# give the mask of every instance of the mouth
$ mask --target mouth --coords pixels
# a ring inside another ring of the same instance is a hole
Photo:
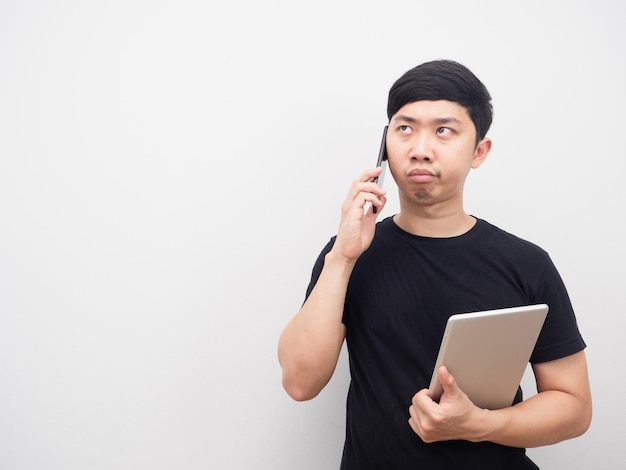
[[[412,169],[408,174],[409,179],[417,183],[425,183],[432,182],[438,175],[430,170],[424,169]]]

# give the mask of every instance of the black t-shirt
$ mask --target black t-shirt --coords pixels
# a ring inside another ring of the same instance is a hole
[[[528,469],[537,467],[526,458],[524,449],[512,448],[488,442],[449,441],[425,444],[408,425],[408,410],[412,396],[418,391],[428,386],[447,319],[451,314],[540,303],[548,303],[549,311],[530,362],[545,362],[573,354],[585,348],[566,289],[548,254],[537,246],[510,234],[480,219],[471,230],[461,236],[449,238],[431,238],[412,235],[399,228],[390,217],[377,224],[375,236],[370,247],[357,261],[348,285],[343,318],[349,355],[351,381],[347,403],[346,439],[341,469],[345,470],[384,469]],[[316,262],[307,295],[311,292],[323,267],[324,257],[334,242],[334,237],[324,249]],[[522,399],[519,391],[516,402]]]

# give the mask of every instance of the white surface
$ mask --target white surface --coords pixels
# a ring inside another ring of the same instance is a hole
[[[549,250],[568,286],[588,348],[595,407],[593,426],[581,439],[529,452],[542,468],[619,468],[625,410],[616,398],[626,385],[617,357],[624,357],[623,243],[625,64],[624,5],[619,1],[435,2],[302,2],[119,1],[4,1],[0,3],[0,420],[0,468],[7,469],[330,469],[338,467],[342,446],[347,369],[344,355],[332,383],[312,403],[292,403],[281,388],[275,347],[282,327],[301,304],[314,258],[336,229],[340,207],[351,180],[376,159],[389,86],[407,69],[428,59],[453,58],[469,66],[487,85],[495,100],[494,149],[485,165],[470,176],[466,209]],[[393,197],[383,216],[392,214],[397,203]],[[393,192],[391,177],[384,184]]]

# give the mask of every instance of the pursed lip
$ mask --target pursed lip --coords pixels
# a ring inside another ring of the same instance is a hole
[[[408,177],[414,181],[420,183],[430,182],[434,180],[436,176],[433,172],[427,169],[416,168],[408,172]]]

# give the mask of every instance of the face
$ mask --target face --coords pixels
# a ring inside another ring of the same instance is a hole
[[[464,183],[470,169],[478,167],[486,158],[491,146],[491,141],[486,138],[476,144],[476,132],[475,127],[466,109],[458,103],[443,100],[439,101],[419,101],[407,104],[400,109],[390,120],[387,138],[387,149],[390,169],[398,186],[401,206],[405,209],[407,204],[428,205],[443,203],[462,206],[462,199]]]

